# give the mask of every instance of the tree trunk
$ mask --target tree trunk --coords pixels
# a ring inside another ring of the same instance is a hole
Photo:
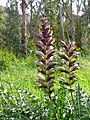
[[[79,0],[77,0],[77,11],[76,22],[76,26],[75,39],[76,44],[79,49],[81,46],[81,25],[80,18],[78,14],[80,10],[81,6],[80,4],[79,6]]]
[[[62,14],[61,1],[61,0],[60,1],[60,19],[62,31],[62,40],[65,41],[64,31],[64,27],[63,23]]]
[[[89,18],[89,23],[90,21],[90,0],[88,0],[88,6]]]
[[[33,34],[32,29],[32,11],[33,13],[32,9],[32,5],[33,1],[30,1],[30,30],[29,28],[30,36],[31,40],[33,37],[32,32]]]
[[[25,12],[26,6],[26,1],[24,0],[22,0],[22,5],[21,3],[22,9],[22,46],[23,54],[26,55],[27,55],[27,51],[26,38],[26,16]]]
[[[72,0],[70,0],[70,19],[71,29],[72,41],[75,41],[75,36],[74,25],[72,12]]]
[[[37,15],[35,23],[35,27],[33,33],[33,39],[35,37],[38,24],[39,16],[40,10],[41,12],[41,7],[44,2],[44,0],[41,0],[41,1],[38,8],[37,13]]]

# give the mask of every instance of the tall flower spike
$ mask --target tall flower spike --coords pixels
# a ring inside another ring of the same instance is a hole
[[[58,71],[59,69],[60,71],[65,73],[67,78],[68,78],[68,81],[63,78],[60,78],[60,82],[63,84],[70,86],[74,84],[76,76],[77,76],[77,72],[76,71],[78,68],[78,63],[76,63],[77,59],[77,57],[76,46],[74,42],[71,43],[67,45],[66,43],[62,41],[63,50],[64,52],[63,53],[59,53],[59,55],[61,58],[62,60],[63,58],[64,63],[64,67],[58,67]]]
[[[37,43],[38,48],[39,46],[39,51],[36,52],[36,54],[38,58],[39,59],[37,63],[38,69],[38,78],[37,82],[39,83],[39,87],[43,89],[49,96],[49,98],[52,92],[53,92],[54,76],[54,67],[57,63],[53,61],[53,59],[52,58],[55,52],[55,50],[53,48],[54,44],[54,40],[52,36],[53,35],[53,31],[52,30],[48,24],[47,18],[43,18],[42,23],[42,30],[41,28],[42,33],[38,35],[39,40],[40,39]]]

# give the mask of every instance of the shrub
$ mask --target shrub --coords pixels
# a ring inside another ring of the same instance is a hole
[[[10,52],[5,49],[2,50],[1,48],[0,53],[0,70],[4,70],[9,67],[12,63],[14,63],[16,59],[15,55],[11,52]]]

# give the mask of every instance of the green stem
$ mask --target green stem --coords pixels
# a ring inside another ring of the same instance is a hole
[[[71,95],[73,106],[74,104],[73,94],[71,90]],[[70,90],[72,88],[70,84]]]

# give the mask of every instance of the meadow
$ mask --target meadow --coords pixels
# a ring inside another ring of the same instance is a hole
[[[25,111],[22,109],[20,112],[19,110],[23,104],[22,104],[25,100],[29,101],[27,102],[28,104],[31,100],[32,104],[33,99],[36,99],[36,101],[34,101],[34,104],[39,104],[37,103],[37,99],[38,99],[45,102],[44,98],[45,94],[45,93],[38,88],[38,83],[36,82],[38,73],[36,64],[37,60],[35,53],[33,54],[31,54],[25,58],[18,58],[11,52],[6,51],[8,50],[0,50],[0,82],[1,102],[0,112],[1,120],[6,120],[6,119],[14,120],[36,120],[36,119],[39,120],[53,120],[51,115],[50,118],[39,118],[37,117],[35,118],[32,117],[28,119],[27,114],[25,118],[21,116],[22,112],[21,111]],[[77,80],[73,86],[73,88],[75,88],[77,83],[79,83],[81,88],[85,91],[85,94],[89,96],[90,94],[90,57],[88,56],[83,56],[79,55],[78,57],[79,67],[78,73]],[[60,86],[58,80],[59,77],[63,74],[57,71],[53,74],[55,74],[55,83],[54,88],[57,90]],[[1,114],[11,114],[12,112],[6,113],[8,112],[4,110],[7,109],[8,106],[9,109],[15,108],[16,109],[14,112],[13,118],[12,115],[5,117],[6,116]],[[18,105],[19,109],[16,104],[17,102],[17,98],[20,99],[21,103],[19,104]],[[8,97],[10,94],[12,97],[12,101],[9,100]],[[17,108],[19,112],[19,115],[15,114],[16,111],[17,111]],[[31,94],[31,98],[27,97],[29,93]],[[23,95],[27,93],[25,91],[29,92],[26,96]],[[61,117],[61,120],[70,120],[68,119],[62,119]],[[37,111],[37,109],[36,105],[34,109],[36,109]],[[17,115],[17,119],[16,119],[16,115]],[[86,119],[84,120],[88,120],[90,119]],[[33,116],[35,116],[34,113]],[[5,95],[4,97],[2,96]],[[14,106],[14,108],[13,107],[11,106]],[[13,97],[14,95],[14,99]],[[3,102],[4,100],[4,104]],[[26,107],[25,105],[24,107]],[[5,106],[6,108],[4,108]],[[25,112],[24,114],[26,114]],[[40,112],[39,114],[41,114]],[[29,116],[31,116],[30,114]],[[57,120],[59,120],[58,118]],[[82,118],[81,120],[83,120]],[[23,91],[25,92],[22,92]],[[20,92],[22,93],[19,93]],[[33,98],[34,97],[36,98]],[[25,110],[26,112],[26,109]]]

